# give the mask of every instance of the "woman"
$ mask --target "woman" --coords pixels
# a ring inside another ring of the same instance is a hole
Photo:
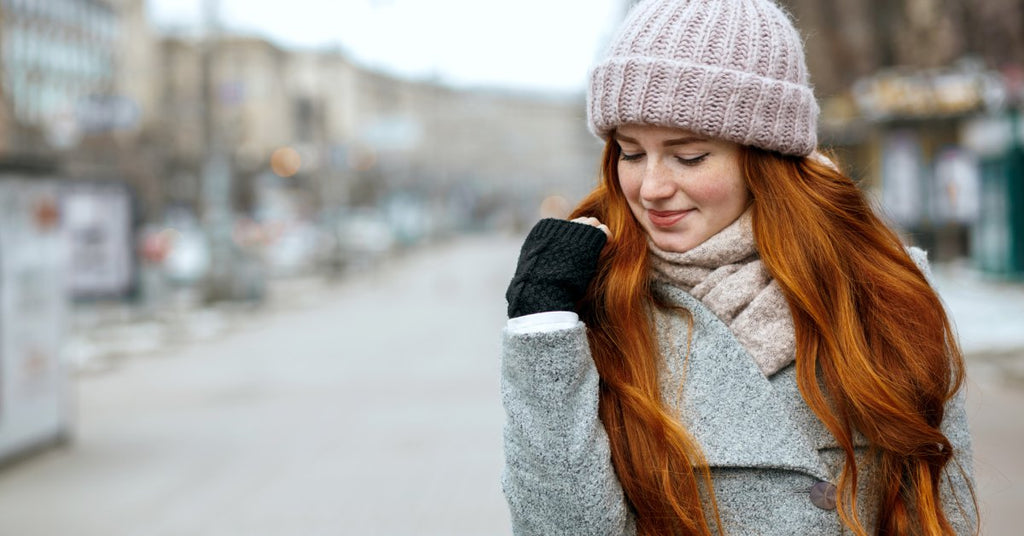
[[[817,108],[807,78],[801,40],[786,14],[768,0],[646,0],[631,11],[605,59],[593,70],[588,95],[590,128],[606,141],[601,182],[573,213],[573,221],[543,220],[529,234],[507,293],[510,319],[504,337],[502,379],[507,416],[504,485],[516,534],[779,534],[937,535],[975,533],[977,521],[971,482],[971,451],[963,404],[964,364],[942,305],[928,282],[924,252],[905,248],[873,212],[853,182],[815,151]]]

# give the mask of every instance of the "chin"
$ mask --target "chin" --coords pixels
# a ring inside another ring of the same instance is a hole
[[[694,242],[693,238],[675,235],[664,233],[656,233],[652,235],[652,241],[662,250],[667,252],[684,253],[700,244]]]

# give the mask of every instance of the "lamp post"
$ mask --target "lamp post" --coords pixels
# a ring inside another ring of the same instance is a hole
[[[206,230],[210,248],[210,268],[204,283],[204,300],[209,302],[233,298],[232,266],[233,262],[232,241],[232,213],[231,200],[232,166],[225,146],[220,122],[221,118],[214,73],[215,57],[220,48],[221,32],[219,17],[219,0],[203,0],[203,36],[200,46],[203,136],[204,140],[204,159],[200,173],[202,222]]]

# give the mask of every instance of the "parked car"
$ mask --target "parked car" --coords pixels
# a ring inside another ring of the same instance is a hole
[[[396,248],[396,235],[392,226],[383,213],[375,209],[366,208],[348,210],[340,215],[335,225],[338,252],[342,265],[346,268],[363,268],[374,265],[389,255]]]

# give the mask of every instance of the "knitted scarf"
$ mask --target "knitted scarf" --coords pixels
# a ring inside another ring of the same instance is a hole
[[[788,305],[778,285],[764,266],[757,252],[752,231],[750,208],[734,222],[696,247],[684,253],[662,251],[649,240],[652,279],[663,281],[687,291],[705,305],[729,327],[740,343],[749,352],[765,377],[770,376],[792,362],[795,357],[795,333]]]

